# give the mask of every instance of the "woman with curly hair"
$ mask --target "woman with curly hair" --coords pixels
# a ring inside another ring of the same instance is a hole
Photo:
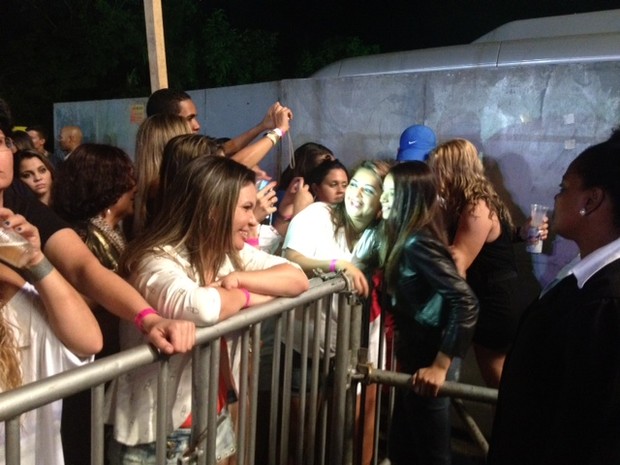
[[[121,253],[125,250],[126,240],[120,224],[122,220],[132,214],[136,189],[133,165],[127,154],[119,148],[113,146],[100,144],[81,144],[60,167],[53,190],[54,208],[60,216],[67,220],[83,239],[88,247],[107,268],[116,271]]]
[[[121,221],[133,213],[133,203],[136,187],[132,162],[124,151],[119,148],[108,145],[87,143],[78,146],[58,169],[53,191],[53,205],[56,212],[70,224],[103,266],[113,271],[117,271],[121,255],[124,251],[127,242],[121,226]],[[64,405],[62,430],[64,451],[68,463],[81,463],[80,456],[88,456],[90,445],[89,427],[90,415],[90,393],[86,391],[67,398]],[[119,334],[119,318],[100,306],[94,306],[93,311],[102,329],[104,336],[104,347],[100,355],[102,357],[120,351]]]
[[[498,388],[506,354],[516,333],[520,310],[516,305],[517,269],[512,243],[512,219],[506,207],[485,175],[484,168],[474,144],[464,139],[453,139],[438,146],[429,159],[430,166],[438,180],[439,192],[445,203],[444,207],[447,229],[453,256],[459,273],[464,276],[480,301],[480,313],[474,337],[474,349],[484,382],[491,387]]]

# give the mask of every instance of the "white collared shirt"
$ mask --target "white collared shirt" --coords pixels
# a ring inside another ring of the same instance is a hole
[[[571,274],[575,275],[579,289],[583,288],[587,281],[599,271],[606,266],[616,260],[620,259],[620,237],[605,246],[601,247],[582,259],[579,255],[559,271],[555,279],[544,288],[540,295],[541,297],[560,281]]]

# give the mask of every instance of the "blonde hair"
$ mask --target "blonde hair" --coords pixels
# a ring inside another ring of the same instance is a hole
[[[160,168],[166,143],[175,136],[185,134],[191,134],[192,131],[187,121],[182,116],[167,114],[156,114],[143,121],[138,130],[136,138],[135,161],[137,188],[134,204],[134,215],[131,234],[135,236],[144,229],[153,213],[149,208],[156,196],[159,185]]]
[[[460,216],[467,208],[471,213],[480,199],[485,201],[490,211],[490,217],[495,214],[499,219],[507,224],[511,231],[513,226],[511,217],[509,212],[485,174],[483,165],[479,157],[476,147],[469,141],[465,139],[453,139],[437,146],[429,158],[429,164],[437,179],[440,193],[446,203],[446,217],[448,229],[453,233]]]
[[[3,312],[5,305],[2,301],[0,312],[0,392],[6,391],[18,387],[22,384],[22,377],[19,351],[13,328],[4,316]]]

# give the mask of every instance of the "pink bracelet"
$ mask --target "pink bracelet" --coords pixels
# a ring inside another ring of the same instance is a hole
[[[254,237],[252,238],[247,238],[245,242],[250,245],[254,247],[258,247],[259,245],[259,239],[258,237]]]
[[[244,306],[241,308],[248,308],[250,305],[250,297],[251,299],[250,292],[245,288],[237,288],[240,290],[244,293],[246,300]]]
[[[332,259],[329,266],[329,271],[332,272],[336,272],[336,267],[337,259]]]
[[[143,333],[146,334],[145,330],[143,326],[143,321],[146,316],[153,314],[159,315],[157,311],[152,308],[145,308],[136,315],[134,319],[134,323],[137,328]]]

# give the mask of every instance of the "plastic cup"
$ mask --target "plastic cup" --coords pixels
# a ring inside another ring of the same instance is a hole
[[[0,228],[0,260],[16,268],[23,268],[31,258],[33,253],[32,245],[27,240],[12,229]]]
[[[526,250],[530,253],[541,253],[542,251],[543,242],[540,237],[540,231],[539,229],[543,222],[549,207],[539,204],[531,204],[531,220],[530,227],[528,231]]]

